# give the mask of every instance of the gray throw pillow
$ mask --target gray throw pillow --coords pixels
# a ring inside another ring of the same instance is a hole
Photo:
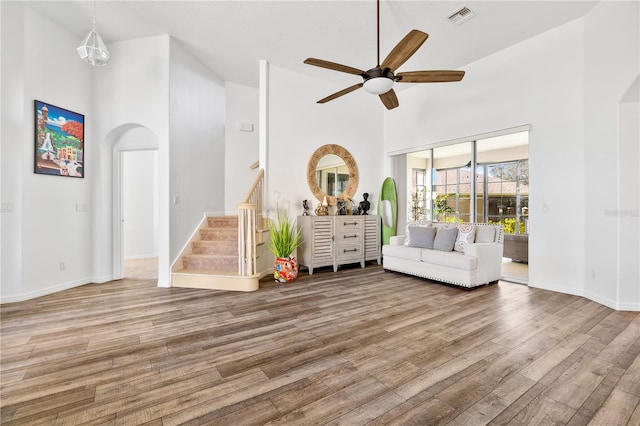
[[[455,226],[451,228],[439,228],[435,237],[434,244],[434,249],[442,251],[453,251],[458,232],[458,230]]]
[[[427,249],[434,249],[434,240],[436,236],[436,228],[426,227],[413,226],[409,228],[410,241],[408,245],[412,247],[417,247]]]

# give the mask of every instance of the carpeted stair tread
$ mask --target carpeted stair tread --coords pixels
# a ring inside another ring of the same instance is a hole
[[[190,254],[192,255],[183,256],[182,260],[183,268],[187,270],[193,269],[198,270],[212,270],[233,271],[238,269],[238,255],[216,255]]]
[[[222,255],[227,255],[238,256],[238,247],[237,238],[232,241],[224,240],[205,240],[192,242],[192,253],[195,254]]]
[[[220,217],[208,217],[207,220],[208,227],[214,227],[233,228],[237,229],[238,225],[238,216],[222,216]]]
[[[215,240],[232,241],[237,241],[238,232],[236,228],[231,229],[227,228],[204,228],[199,231],[201,239],[209,241]]]

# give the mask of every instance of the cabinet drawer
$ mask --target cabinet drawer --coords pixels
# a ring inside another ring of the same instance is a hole
[[[362,218],[350,216],[351,217],[344,217],[336,216],[336,232],[348,231],[349,230],[362,230],[363,226],[363,222]]]
[[[363,257],[362,249],[362,244],[337,244],[336,247],[336,260],[343,260],[354,259],[358,261]]]
[[[351,229],[347,230],[339,230],[336,235],[336,244],[340,244],[359,243],[363,240],[363,235],[362,230],[356,229]]]

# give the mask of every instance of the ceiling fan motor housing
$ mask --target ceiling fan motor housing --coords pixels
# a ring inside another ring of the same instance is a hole
[[[396,78],[390,68],[381,69],[379,66],[369,70],[365,73],[361,74],[364,80],[363,86],[366,91],[373,94],[382,94],[387,92],[391,89]]]

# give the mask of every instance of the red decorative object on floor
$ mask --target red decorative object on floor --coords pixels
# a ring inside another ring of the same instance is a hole
[[[297,263],[295,258],[284,258],[276,257],[274,268],[274,278],[276,282],[280,282],[284,283],[293,281],[297,277],[298,273]]]

